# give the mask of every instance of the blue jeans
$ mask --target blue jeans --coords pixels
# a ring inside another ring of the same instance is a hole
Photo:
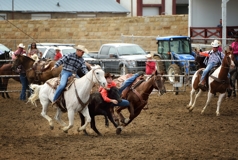
[[[124,81],[124,82],[120,88],[119,89],[120,95],[124,89],[131,85],[134,81],[139,75],[137,73],[135,74],[131,77]]]
[[[28,85],[28,81],[26,75],[26,73],[20,73],[20,81],[22,85],[22,87],[20,95],[20,100],[26,100],[26,90],[30,87]]]
[[[67,83],[68,77],[72,76],[73,73],[69,71],[63,69],[61,72],[60,84],[58,86],[55,92],[54,99],[53,97],[53,102],[55,102],[57,100],[64,89]]]
[[[124,107],[129,106],[129,101],[124,99],[122,99],[122,101],[120,103],[116,104],[113,105],[115,106],[120,106]]]
[[[238,62],[238,54],[234,54],[234,56],[237,62]]]
[[[214,63],[209,63],[209,65],[208,63],[206,67],[203,71],[202,76],[200,81],[203,81],[208,72],[217,64]]]

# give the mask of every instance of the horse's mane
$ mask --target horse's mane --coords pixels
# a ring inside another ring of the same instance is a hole
[[[22,55],[20,55],[27,59],[31,60],[32,61],[36,61],[30,57]]]

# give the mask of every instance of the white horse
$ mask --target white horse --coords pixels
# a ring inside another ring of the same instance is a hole
[[[235,66],[234,60],[234,56],[231,50],[230,52],[225,51],[225,57],[223,58],[221,66],[216,69],[209,78],[208,81],[209,90],[208,91],[207,100],[204,108],[202,109],[201,114],[204,114],[204,112],[206,108],[209,104],[214,94],[218,92],[220,93],[219,96],[217,103],[217,107],[216,114],[218,117],[220,114],[219,110],[221,105],[222,99],[225,97],[226,91],[229,86],[229,81],[228,76],[229,68]],[[200,89],[198,85],[200,81],[201,75],[201,71],[205,69],[206,68],[202,68],[195,72],[195,73],[192,78],[192,88],[190,94],[190,101],[188,105],[187,104],[187,109],[191,112],[194,108],[195,107],[197,98],[201,95],[203,91]],[[193,101],[194,94],[195,96],[194,100]]]
[[[91,118],[89,114],[88,105],[87,103],[90,97],[90,92],[94,84],[97,83],[103,87],[107,87],[107,83],[106,80],[104,76],[104,72],[101,68],[101,67],[97,65],[97,66],[93,67],[86,75],[81,78],[77,78],[74,83],[68,90],[63,93],[64,94],[65,102],[68,114],[69,125],[67,127],[65,122],[61,120],[62,110],[58,107],[57,106],[57,111],[55,117],[56,121],[63,126],[63,131],[67,133],[69,129],[73,127],[74,121],[74,116],[75,112],[81,112],[84,116],[86,119],[86,123],[78,129],[78,131],[85,130],[87,125],[91,122]],[[47,110],[50,100],[52,103],[53,99],[55,90],[50,87],[47,83],[42,84],[44,85],[39,85],[37,86],[41,89],[35,89],[38,87],[35,87],[34,94],[32,97],[39,96],[40,102],[42,106],[42,110],[41,114],[44,118],[48,120],[51,129],[55,128],[54,127],[52,119],[47,115]],[[34,98],[32,103],[34,104],[34,100],[38,98]],[[85,107],[82,105],[86,105]],[[82,102],[79,101],[81,100]]]

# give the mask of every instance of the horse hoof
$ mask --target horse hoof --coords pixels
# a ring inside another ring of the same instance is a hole
[[[187,105],[186,108],[187,109],[189,110],[191,106],[189,105]]]
[[[128,118],[126,118],[124,121],[125,125],[126,124],[131,120]]]
[[[96,134],[99,136],[102,136],[102,134],[100,133]]]
[[[68,133],[68,130],[64,130],[64,133]]]
[[[119,135],[121,133],[122,129],[121,128],[117,128],[116,130],[116,134]]]

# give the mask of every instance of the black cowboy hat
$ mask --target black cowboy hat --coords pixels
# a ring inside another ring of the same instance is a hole
[[[108,72],[109,73],[105,73],[105,78],[110,78],[108,77],[113,78],[116,76],[114,75],[112,75]]]

